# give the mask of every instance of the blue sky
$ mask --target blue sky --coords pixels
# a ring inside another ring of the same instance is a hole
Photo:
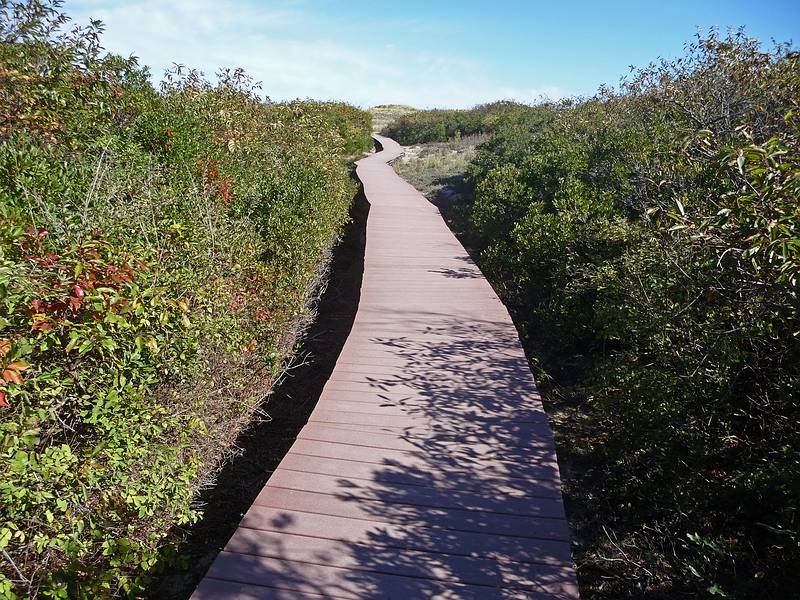
[[[175,61],[213,74],[219,67],[243,67],[263,84],[264,91],[275,100],[309,97],[344,100],[363,106],[385,103],[403,103],[423,107],[439,106],[464,107],[496,99],[515,99],[532,103],[544,95],[551,98],[592,94],[601,83],[616,84],[632,65],[642,66],[659,57],[679,57],[684,44],[699,30],[745,26],[749,34],[768,43],[770,39],[800,42],[800,0],[706,0],[618,1],[530,1],[341,0],[68,0],[63,8],[78,24],[97,17],[105,22],[104,47],[113,52],[136,55],[151,68],[156,79]]]

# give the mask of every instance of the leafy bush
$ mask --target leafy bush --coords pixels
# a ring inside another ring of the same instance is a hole
[[[504,113],[513,111],[522,105],[507,101],[500,101],[494,103],[477,106],[468,110],[446,110],[442,109],[422,110],[402,114],[385,127],[383,133],[404,145],[447,141],[451,139],[480,134],[490,131],[497,118]]]
[[[266,395],[292,345],[329,250],[345,220],[353,190],[347,159],[369,145],[370,116],[345,104],[305,102],[276,104],[260,100],[256,87],[242,71],[221,72],[216,85],[181,67],[168,75],[158,91],[135,60],[101,54],[99,23],[69,31],[57,3],[1,1],[0,6],[0,287],[0,440],[0,596],[94,597],[134,592],[145,585],[173,526],[190,523],[200,516],[190,501],[199,486],[212,480],[215,466]]]
[[[339,102],[319,103],[324,118],[335,128],[344,142],[344,150],[347,156],[358,157],[373,147],[373,141],[370,134],[372,130],[372,118],[370,113],[345,103]]]
[[[495,117],[489,140],[479,147],[467,177],[472,193],[468,211],[481,248],[480,263],[525,329],[524,334],[541,363],[562,382],[586,388],[595,417],[592,451],[603,458],[594,483],[602,493],[589,502],[617,541],[611,563],[584,546],[578,559],[585,594],[597,597],[673,597],[680,593],[740,597],[791,598],[800,554],[800,534],[796,508],[800,499],[800,316],[798,312],[799,139],[800,59],[789,47],[778,45],[767,52],[739,31],[723,38],[714,33],[687,47],[686,56],[637,71],[616,91],[602,88],[595,98],[513,109]],[[433,115],[418,118],[427,132],[434,131]]]

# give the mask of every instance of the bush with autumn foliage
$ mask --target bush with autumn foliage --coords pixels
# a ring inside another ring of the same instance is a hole
[[[345,221],[354,191],[347,161],[369,146],[369,115],[344,104],[310,102],[274,103],[260,99],[257,88],[241,71],[222,72],[214,85],[195,72],[176,68],[156,90],[136,61],[102,53],[99,23],[73,30],[56,3],[0,1],[0,399],[0,596],[93,597],[132,593],[145,585],[172,528],[199,518],[191,499],[200,486],[211,481],[216,464],[263,400],[291,349],[330,249]]]

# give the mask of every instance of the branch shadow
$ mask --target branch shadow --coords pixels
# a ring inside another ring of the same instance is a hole
[[[226,597],[231,588],[218,582],[235,582],[237,593],[266,598],[330,597],[343,598],[578,598],[570,557],[569,532],[563,513],[555,451],[545,413],[512,325],[483,319],[463,322],[430,311],[397,315],[407,323],[418,322],[414,335],[369,337],[374,363],[349,363],[344,352],[308,425],[243,520],[241,526],[208,573],[207,588],[199,597]]]
[[[398,291],[398,298],[376,277],[369,286],[377,286],[379,300],[362,290],[362,308],[316,407],[278,468],[255,499],[222,553],[214,560],[193,599],[385,598],[487,599],[578,599],[552,434],[516,331],[505,311],[458,310],[461,299],[452,295],[457,286],[480,286],[481,276],[468,256],[452,257],[464,266],[426,271],[428,292]],[[416,292],[430,297],[410,298]]]

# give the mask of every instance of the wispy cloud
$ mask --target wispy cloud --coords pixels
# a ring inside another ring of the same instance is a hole
[[[533,89],[504,86],[495,81],[488,66],[479,61],[402,45],[390,39],[381,40],[370,31],[392,31],[393,27],[414,26],[406,23],[371,22],[368,17],[359,22],[321,16],[305,3],[288,1],[273,3],[268,7],[243,0],[146,0],[114,2],[76,0],[67,3],[66,10],[78,24],[97,17],[105,23],[104,45],[107,50],[126,55],[133,54],[150,67],[156,79],[174,63],[181,63],[212,75],[221,67],[242,67],[263,84],[264,92],[274,99],[311,98],[347,100],[363,106],[392,102],[424,106],[444,106],[463,107],[500,98],[533,101],[544,95],[553,98],[563,96],[562,90],[554,86]],[[365,33],[351,38],[329,34],[345,28]]]

